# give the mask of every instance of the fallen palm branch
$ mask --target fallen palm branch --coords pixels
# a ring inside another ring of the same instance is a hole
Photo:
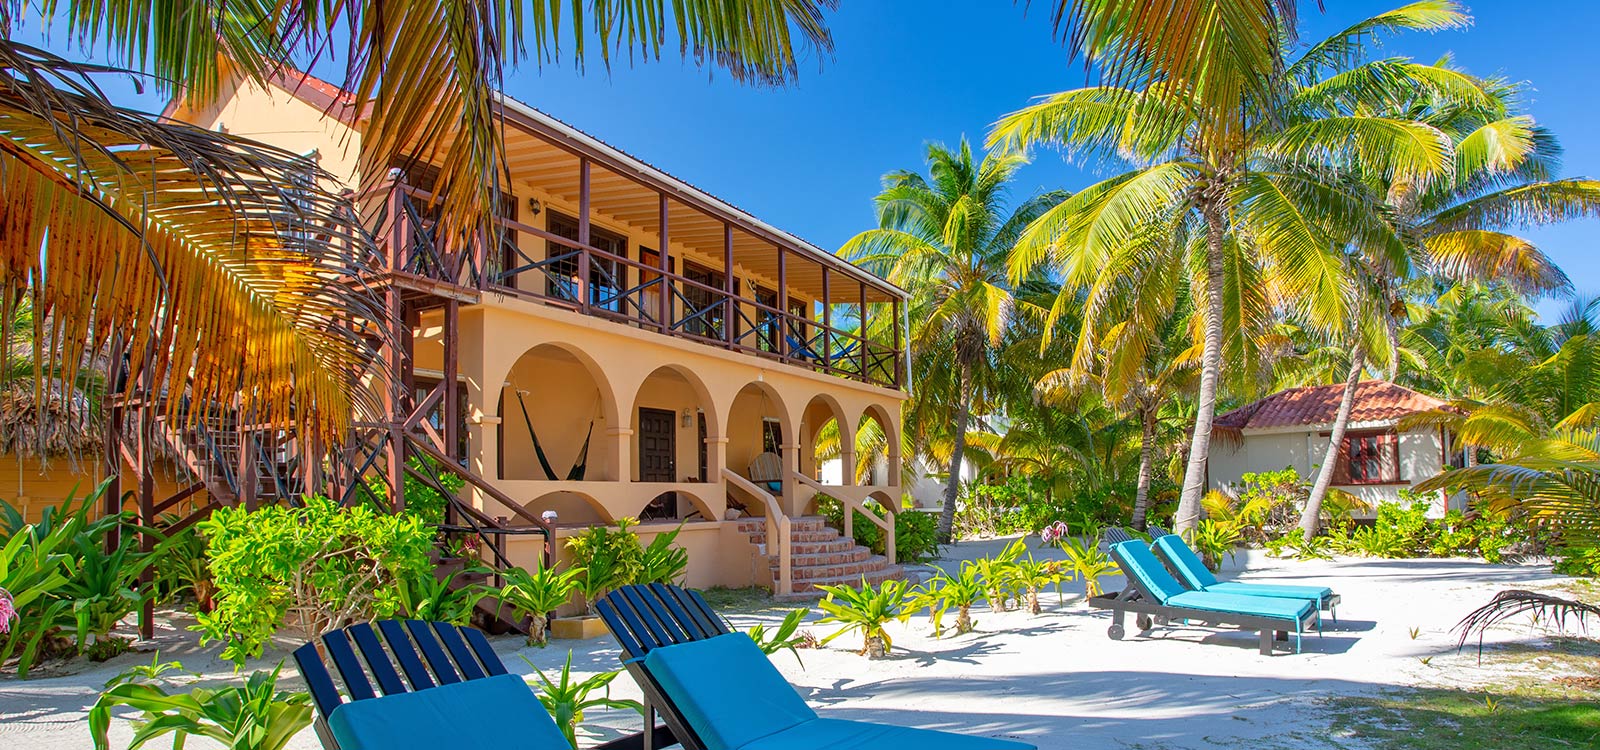
[[[1465,616],[1454,628],[1460,633],[1458,651],[1473,634],[1477,635],[1480,657],[1482,652],[1484,635],[1488,629],[1509,619],[1523,615],[1531,615],[1535,621],[1550,623],[1557,632],[1567,632],[1572,624],[1587,634],[1588,618],[1600,618],[1600,606],[1539,592],[1520,590],[1505,590],[1496,594],[1490,602]]]

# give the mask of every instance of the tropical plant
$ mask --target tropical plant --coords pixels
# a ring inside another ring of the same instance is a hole
[[[495,593],[494,589],[478,582],[459,582],[464,578],[483,577],[493,573],[488,567],[474,565],[453,571],[442,578],[432,574],[410,577],[399,587],[400,611],[413,619],[431,622],[445,622],[457,625],[468,625],[479,602]]]
[[[499,602],[511,607],[516,614],[529,620],[527,644],[542,647],[547,643],[548,620],[551,613],[568,603],[581,584],[584,570],[580,568],[569,568],[560,571],[547,567],[531,573],[519,566],[504,570],[505,585],[499,591]]]
[[[1083,581],[1085,598],[1098,596],[1103,592],[1098,579],[1117,570],[1116,564],[1100,547],[1093,537],[1085,538],[1067,536],[1056,539],[1056,543],[1066,556],[1065,563],[1066,570],[1071,578]]]
[[[984,582],[985,598],[990,608],[995,611],[1006,611],[1015,593],[1016,582],[1016,563],[1026,549],[1026,537],[1019,537],[994,556],[979,558],[973,562],[979,577]]]
[[[309,725],[313,719],[310,694],[278,689],[278,680],[283,666],[281,661],[272,671],[256,671],[242,682],[211,688],[195,688],[185,693],[171,693],[159,683],[165,664],[143,673],[124,673],[110,683],[89,712],[88,723],[96,750],[110,750],[109,733],[113,707],[126,706],[141,712],[133,721],[135,732],[129,748],[135,750],[154,739],[173,734],[174,747],[181,748],[191,736],[209,738],[232,750],[282,750],[296,734]],[[182,665],[174,662],[170,666],[181,670]]]
[[[674,541],[683,528],[682,524],[671,531],[657,534],[643,550],[640,571],[634,583],[646,584],[659,582],[676,585],[685,575],[688,565],[688,553],[684,548],[673,546]]]
[[[789,612],[779,624],[769,633],[765,624],[759,623],[748,629],[747,634],[766,655],[770,656],[782,650],[789,650],[803,667],[803,662],[800,658],[799,649],[806,641],[805,636],[797,635],[799,627],[810,612],[810,608],[799,608]]]
[[[72,516],[41,537],[31,525],[19,528],[0,549],[0,591],[4,591],[0,633],[0,665],[17,658],[17,675],[24,678],[39,658],[54,649],[54,633],[74,622],[70,602],[56,596],[56,592],[67,583],[72,563],[69,546],[76,537],[83,522]]]
[[[845,634],[860,631],[863,638],[861,653],[872,659],[885,657],[892,649],[892,640],[885,627],[892,621],[905,622],[913,612],[908,606],[912,598],[909,582],[890,578],[875,586],[863,580],[859,588],[844,585],[818,585],[827,594],[818,604],[825,614],[818,624],[840,623],[843,627],[821,641],[825,644]]]
[[[582,571],[579,578],[579,588],[591,614],[595,614],[595,606],[604,595],[614,589],[636,582],[643,570],[644,552],[636,533],[630,529],[638,523],[636,518],[626,517],[618,520],[615,528],[603,525],[592,526],[567,540],[567,547],[572,557],[574,567]]]
[[[55,595],[69,602],[76,629],[75,639],[79,653],[87,655],[94,661],[103,661],[120,653],[126,645],[123,641],[107,638],[120,620],[138,609],[153,592],[147,587],[139,587],[140,575],[161,557],[158,553],[143,554],[138,551],[138,541],[131,535],[124,536],[114,548],[108,551],[104,540],[95,535],[79,534],[73,539],[71,576],[68,581],[56,591]]]
[[[1238,522],[1209,518],[1202,520],[1189,541],[1208,569],[1215,571],[1220,568],[1223,558],[1233,556],[1244,538]]]
[[[914,612],[926,612],[929,617],[933,638],[941,638],[944,630],[943,617],[950,605],[942,590],[944,584],[938,572],[935,576],[912,588],[910,598],[907,604],[907,610]]]
[[[1032,197],[1012,207],[1006,203],[1010,180],[1026,161],[1021,155],[989,154],[978,161],[965,139],[954,149],[935,143],[927,148],[927,175],[901,170],[883,176],[883,191],[875,198],[880,228],[860,233],[845,243],[838,254],[914,292],[907,312],[915,323],[908,343],[912,351],[923,353],[915,367],[929,376],[917,379],[926,384],[907,406],[907,427],[931,431],[913,442],[927,454],[932,452],[930,442],[941,442],[949,446],[944,503],[937,531],[942,544],[951,540],[967,436],[974,414],[985,411],[993,354],[1017,309],[1028,305],[1017,299],[1004,265],[1023,227],[1064,197],[1056,192]]]
[[[211,577],[205,539],[193,525],[171,535],[167,530],[177,519],[171,516],[163,516],[165,525],[154,530],[163,550],[154,572],[159,601],[168,602],[187,593],[194,601],[194,608],[200,612],[209,612],[214,608],[215,584]]]
[[[381,317],[370,288],[326,281],[351,275],[360,229],[332,180],[307,159],[232,136],[115,108],[86,74],[105,68],[74,63],[20,43],[12,35],[31,6],[10,0],[0,5],[0,68],[5,70],[3,109],[11,142],[2,169],[7,207],[27,220],[5,236],[6,273],[5,318],[23,295],[50,314],[57,346],[39,372],[65,371],[68,383],[85,356],[121,334],[129,351],[147,353],[156,391],[192,394],[194,403],[233,403],[265,423],[296,424],[302,438],[315,435],[336,446],[364,387],[359,376],[368,343],[333,321]],[[249,85],[265,85],[273,75],[342,46],[345,73],[340,92],[359,104],[377,102],[364,117],[358,172],[372,188],[394,161],[434,153],[441,165],[439,233],[456,239],[493,232],[505,163],[502,113],[494,98],[504,71],[530,55],[541,64],[557,57],[562,36],[580,66],[593,49],[608,67],[614,54],[657,56],[669,39],[695,60],[721,66],[737,79],[779,84],[791,80],[807,47],[827,53],[833,44],[823,17],[830,0],[745,0],[721,5],[673,1],[670,27],[665,3],[595,2],[570,5],[495,2],[473,6],[287,3],[257,8],[209,1],[172,13],[141,5],[109,10],[101,2],[45,3],[36,8],[45,26],[59,19],[78,48],[141,72],[140,81],[205,102],[224,87],[222,60]]]
[[[429,555],[434,547],[434,533],[414,516],[381,514],[367,507],[345,507],[327,498],[309,497],[301,507],[271,506],[252,511],[240,506],[219,509],[198,525],[211,551],[210,568],[218,589],[214,611],[197,615],[195,629],[201,633],[201,642],[223,641],[222,657],[239,663],[257,656],[292,612],[307,642],[317,641],[323,634],[352,622],[390,617],[403,609],[401,589],[413,578],[433,575]]]
[[[1377,108],[1353,106],[1390,97],[1394,86],[1447,88],[1455,83],[1430,66],[1400,66],[1385,76],[1321,77],[1329,67],[1356,56],[1371,37],[1396,30],[1453,28],[1465,22],[1448,3],[1423,3],[1370,19],[1311,46],[1290,63],[1284,51],[1248,57],[1262,69],[1234,68],[1219,62],[1195,88],[1158,78],[1137,77],[1124,86],[1098,86],[1059,93],[1001,119],[990,135],[989,145],[1013,149],[1052,143],[1075,155],[1098,153],[1131,162],[1135,169],[1085,188],[1033,222],[1018,243],[1009,268],[1016,279],[1048,264],[1064,283],[1054,314],[1066,309],[1087,290],[1082,327],[1099,332],[1106,321],[1123,320],[1114,307],[1157,278],[1182,268],[1195,292],[1200,348],[1196,410],[1175,526],[1186,535],[1196,528],[1225,353],[1241,381],[1267,353],[1260,336],[1276,307],[1326,330],[1342,325],[1354,311],[1342,247],[1354,239],[1374,241],[1392,232],[1370,195],[1346,186],[1341,168],[1359,162],[1368,173],[1421,185],[1451,168],[1451,140],[1436,128],[1413,120],[1369,114]],[[1216,43],[1208,55],[1227,61],[1226,50],[1240,39],[1203,37],[1166,42],[1190,50]],[[1089,372],[1090,347],[1081,339],[1076,365]],[[1220,91],[1232,106],[1206,107]],[[1350,102],[1352,106],[1330,113],[1326,101]],[[1286,49],[1292,34],[1277,36]]]
[[[595,708],[630,709],[645,714],[644,705],[632,700],[611,698],[609,692],[611,682],[621,674],[620,670],[595,674],[581,681],[575,681],[571,674],[572,655],[570,650],[557,680],[551,680],[541,669],[533,667],[539,683],[538,698],[560,728],[573,750],[578,750],[577,731],[584,721],[584,712]],[[601,697],[589,697],[597,690],[604,691]],[[523,659],[533,666],[524,655]]]
[[[1060,562],[1048,560],[1036,560],[1030,552],[1025,559],[1020,559],[1013,564],[1012,580],[1023,592],[1025,607],[1031,615],[1041,614],[1041,607],[1039,597],[1040,591],[1046,587],[1061,582],[1064,577]]]

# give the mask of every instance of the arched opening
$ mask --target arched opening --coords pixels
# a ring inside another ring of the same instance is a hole
[[[663,483],[709,482],[714,465],[708,438],[716,434],[719,427],[708,390],[700,379],[685,367],[670,365],[655,369],[641,384],[635,396],[630,413],[634,460],[628,470],[631,481]],[[642,520],[683,518],[697,510],[694,503],[677,491],[666,491],[651,498],[638,515]]]
[[[837,401],[826,394],[813,397],[803,412],[800,428],[801,443],[800,471],[826,484],[847,484],[851,482],[854,452],[852,432]]]
[[[615,424],[616,408],[601,370],[581,355],[558,344],[541,344],[524,353],[511,368],[501,388],[499,404],[498,477],[505,480],[578,481],[613,480],[617,477],[615,442],[606,438],[608,429]]]
[[[745,385],[737,394],[729,411],[726,430],[725,465],[776,495],[782,491],[782,485],[793,466],[783,447],[793,444],[792,426],[788,422],[787,409],[774,389],[762,382],[753,382]],[[748,508],[752,514],[761,514],[762,508]]]
[[[559,491],[544,494],[523,506],[538,517],[553,511],[556,515],[554,522],[556,526],[584,526],[603,523],[610,523],[615,520],[606,511],[603,505],[592,497],[584,493],[565,491]]]
[[[649,503],[633,515],[645,522],[664,520],[668,522],[722,520],[724,504],[713,505],[698,493],[681,491],[670,492],[681,511],[670,519],[648,516],[645,511],[649,509]]]
[[[857,427],[855,440],[857,464],[857,483],[866,486],[894,486],[899,484],[900,441],[893,428],[894,423],[880,406],[873,405],[865,410]]]

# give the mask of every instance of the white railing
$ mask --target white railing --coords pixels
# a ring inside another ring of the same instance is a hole
[[[868,510],[861,501],[849,497],[847,493],[839,490],[850,488],[823,484],[810,476],[797,472],[790,472],[793,480],[839,501],[843,510],[842,532],[845,538],[854,541],[853,528],[853,515],[858,512],[865,516],[883,531],[885,543],[885,556],[890,565],[896,564],[896,548],[894,514],[897,509],[886,507],[890,515],[886,518]]]
[[[774,588],[776,594],[793,594],[791,526],[789,517],[785,514],[776,499],[771,493],[730,469],[722,468],[722,474],[729,485],[762,502],[765,508],[766,544],[769,555],[775,547],[779,566]]]

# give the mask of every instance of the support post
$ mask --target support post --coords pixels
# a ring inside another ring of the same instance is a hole
[[[154,472],[152,464],[151,442],[153,430],[152,401],[155,391],[152,381],[150,368],[146,368],[143,399],[138,409],[139,437],[138,454],[139,466],[138,516],[142,529],[140,533],[140,549],[146,556],[153,552],[156,542],[150,529],[154,529]],[[141,640],[153,639],[154,618],[153,569],[147,566],[139,575],[139,592],[146,595],[140,609],[138,619],[138,632]]]
[[[891,304],[892,325],[893,331],[894,365],[893,382],[896,387],[902,386],[901,358],[902,356],[901,301],[899,297],[894,297]]]
[[[860,374],[860,378],[862,382],[870,383],[870,378],[868,372],[869,354],[868,349],[868,326],[867,285],[863,279],[859,284],[859,303],[858,351]]]
[[[733,230],[731,224],[723,222],[724,286],[725,295],[724,306],[723,337],[727,347],[732,348],[735,342],[735,326],[737,313],[736,280],[733,257]]]
[[[669,222],[670,208],[669,199],[664,191],[659,194],[659,218],[660,224],[658,262],[659,270],[659,313],[658,318],[663,334],[671,329],[671,297],[672,283],[668,274],[670,269],[669,250],[670,239]]]
[[[466,458],[459,449],[461,416],[459,406],[459,301],[452,299],[445,302],[443,332],[443,401],[444,435],[446,443],[446,453],[453,459],[459,462]]]
[[[831,370],[832,350],[832,326],[830,277],[830,270],[825,264],[822,268],[822,303],[823,323],[821,360],[825,370]]]
[[[785,358],[789,357],[789,261],[782,245],[778,245],[778,312],[775,317],[778,322],[778,334],[773,338],[779,340],[773,342],[778,350],[778,357]]]
[[[591,163],[586,156],[580,159],[579,192],[578,242],[581,246],[579,252],[576,289],[580,308],[587,313],[590,305],[590,268],[592,260],[588,248],[591,243]]]

